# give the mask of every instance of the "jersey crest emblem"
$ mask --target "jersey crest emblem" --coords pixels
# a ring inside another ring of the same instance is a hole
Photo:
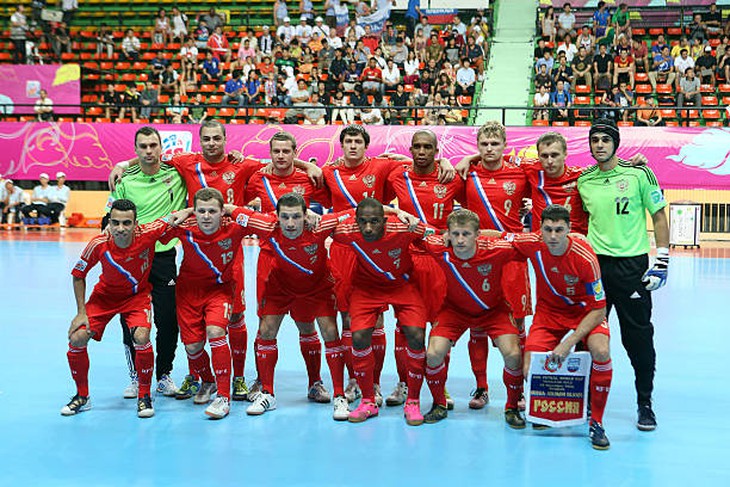
[[[484,264],[477,267],[477,270],[481,276],[486,276],[490,273],[492,269],[492,265],[490,264]]]
[[[504,183],[503,184],[503,188],[505,192],[508,196],[512,196],[515,193],[516,189],[516,183],[512,181],[508,181]]]
[[[628,181],[624,179],[619,179],[621,180],[617,181],[616,186],[617,190],[622,193],[627,191],[629,187],[629,183]]]
[[[218,242],[218,244],[223,250],[227,250],[231,248],[232,244],[232,240],[231,238],[227,238]]]
[[[227,171],[229,172],[225,172],[222,176],[222,178],[226,184],[231,185],[234,183],[235,179],[235,173],[231,171]]]
[[[247,223],[249,219],[249,216],[245,214],[242,213],[238,215],[236,219],[236,223],[240,226],[247,226]]]
[[[401,254],[402,250],[399,248],[395,249],[393,249],[389,251],[388,250],[388,255],[393,259],[397,259]]]
[[[366,187],[371,188],[374,186],[376,179],[375,175],[370,174],[363,177],[362,180]]]
[[[304,187],[301,185],[297,185],[292,188],[292,192],[302,196],[305,195],[306,191]]]
[[[319,247],[319,245],[315,243],[315,244],[310,245],[306,246],[303,248],[305,252],[309,255],[315,255]]]
[[[580,279],[576,276],[570,275],[564,275],[564,279],[567,284],[571,286],[575,285],[579,280]]]
[[[215,171],[212,171],[210,175],[212,176],[210,177],[217,177],[218,175],[217,171],[213,170]]]
[[[438,184],[434,186],[434,192],[437,197],[437,198],[442,199],[446,196],[448,189],[445,185],[439,184]]]

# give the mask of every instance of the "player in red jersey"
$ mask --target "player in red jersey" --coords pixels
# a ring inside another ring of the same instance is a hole
[[[424,337],[426,316],[426,309],[416,286],[410,282],[413,265],[409,249],[410,244],[421,237],[426,231],[426,227],[419,223],[412,233],[409,226],[397,221],[395,217],[386,217],[382,203],[373,198],[365,198],[357,206],[356,223],[340,223],[335,230],[334,240],[353,249],[357,257],[351,283],[351,292],[349,299],[351,320],[353,367],[362,395],[362,402],[349,416],[349,422],[361,422],[378,414],[374,384],[375,360],[372,347],[372,337],[378,318],[384,306],[392,305],[401,328],[407,340],[408,368],[408,397],[403,411],[409,425],[420,425],[423,421],[419,400],[425,365]]]
[[[260,171],[254,174],[247,187],[245,201],[249,201],[249,206],[258,206],[262,212],[269,213],[276,210],[279,197],[292,192],[302,196],[307,207],[313,199],[325,207],[329,207],[329,193],[323,188],[317,188],[310,180],[305,172],[295,167],[294,160],[296,152],[296,140],[291,134],[282,131],[273,135],[269,143],[273,169],[272,173]],[[299,331],[300,348],[309,376],[308,398],[316,402],[328,403],[331,399],[323,385],[320,376],[322,345],[313,320],[295,321]],[[259,297],[261,293],[261,284],[266,281],[269,272],[276,260],[276,254],[268,239],[261,239],[260,244],[260,252],[258,257]],[[258,379],[251,387],[250,392],[253,396],[260,387]]]
[[[593,362],[590,380],[590,390],[591,416],[589,434],[594,448],[601,450],[609,449],[610,444],[602,425],[602,421],[612,378],[612,367],[609,349],[610,334],[606,316],[606,303],[598,260],[587,239],[569,235],[571,214],[564,206],[555,204],[549,206],[542,212],[540,233],[505,236],[515,248],[531,260],[537,276],[537,302],[536,311],[526,343],[525,372],[529,366],[531,351],[551,352],[550,360],[561,364],[576,344],[584,342],[591,354]]]
[[[413,135],[410,150],[413,160],[413,165],[391,173],[388,180],[397,198],[399,208],[418,217],[421,222],[442,231],[446,230],[446,218],[453,210],[454,202],[463,200],[463,180],[456,178],[446,183],[439,182],[439,172],[436,166],[436,155],[438,151],[438,142],[435,132],[424,129],[416,131]],[[414,277],[428,310],[428,320],[432,324],[445,294],[446,283],[443,272],[430,256],[415,245],[411,250],[414,266]],[[395,355],[399,381],[394,390],[385,400],[386,405],[393,406],[404,404],[407,396],[407,370],[406,339],[398,327],[395,336]],[[448,404],[453,407],[453,401]]]
[[[135,363],[139,381],[137,409],[139,417],[146,418],[155,415],[149,393],[154,365],[154,355],[150,340],[151,314],[151,287],[148,281],[156,241],[171,228],[167,221],[160,219],[146,225],[138,226],[136,216],[136,206],[130,200],[120,199],[112,203],[108,230],[90,241],[73,270],[73,286],[77,307],[77,315],[73,318],[68,332],[69,346],[67,356],[71,373],[77,388],[77,393],[61,411],[61,415],[70,416],[90,409],[88,378],[89,362],[87,346],[90,339],[101,340],[107,324],[117,314],[122,315],[133,336],[135,351]],[[89,299],[85,304],[86,275],[100,261],[102,266],[102,273]]]
[[[511,262],[520,257],[514,249],[503,241],[478,236],[480,219],[475,213],[468,210],[460,210],[450,214],[448,218],[448,230],[444,237],[434,235],[419,243],[436,261],[443,270],[447,283],[447,293],[429,338],[426,375],[428,384],[434,399],[433,407],[425,416],[425,422],[434,423],[447,417],[447,408],[444,390],[448,369],[448,354],[453,345],[466,330],[475,329],[490,337],[502,354],[504,361],[503,380],[508,392],[504,413],[506,423],[513,428],[520,429],[525,427],[525,422],[519,413],[518,403],[523,391],[522,355],[520,349],[518,331],[510,309],[505,302],[502,288],[503,274]]]
[[[236,254],[242,252],[241,241],[246,233],[267,230],[273,226],[268,222],[255,216],[247,217],[244,225],[222,218],[224,200],[221,192],[213,188],[204,188],[197,191],[194,197],[194,218],[190,218],[164,236],[162,241],[180,238],[184,251],[184,257],[181,265],[176,293],[178,319],[182,341],[187,352],[189,367],[204,381],[193,401],[197,404],[206,404],[217,391],[217,396],[204,412],[213,419],[220,419],[228,415],[230,408],[231,352],[227,341],[226,332],[233,306],[235,275],[239,273]],[[211,347],[213,371],[210,366],[211,360],[204,348],[206,337]],[[183,216],[190,214],[190,210],[181,210]]]

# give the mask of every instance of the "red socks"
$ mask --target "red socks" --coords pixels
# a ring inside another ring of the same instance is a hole
[[[590,386],[591,394],[590,398],[591,410],[591,418],[598,422],[602,423],[605,409],[612,379],[612,363],[609,359],[607,362],[593,362],[590,378]]]
[[[351,330],[347,329],[343,329],[341,340],[342,344],[344,347],[344,357],[345,365],[347,369],[349,378],[354,378],[353,358],[352,351],[352,335]]]
[[[424,377],[424,374],[426,366],[426,353],[425,349],[419,350],[413,350],[409,347],[407,347],[408,365],[408,376],[407,380],[408,390],[408,400],[414,400],[418,401],[420,398],[420,393]]]
[[[406,350],[407,344],[407,340],[401,328],[397,325],[395,332],[395,346],[394,350],[397,373],[399,382],[407,383],[407,355]]]
[[[518,404],[523,392],[523,379],[524,381],[523,373],[521,368],[516,370],[509,369],[505,366],[503,370],[503,380],[507,390],[507,399],[505,409],[510,409],[517,408]]]
[[[373,378],[375,363],[372,347],[368,347],[362,350],[352,349],[352,358],[354,374],[362,393],[362,398],[371,402],[375,402],[374,395],[374,383]]]
[[[278,357],[277,339],[267,340],[258,337],[255,343],[255,351],[257,360],[259,377],[264,391],[273,394],[274,372]]]
[[[386,337],[384,328],[375,328],[372,335],[372,346],[375,362],[373,379],[375,384],[380,384],[380,379],[384,364],[386,349]]]
[[[81,396],[88,397],[89,395],[88,378],[89,362],[87,347],[75,347],[69,344],[69,349],[67,353],[67,357],[72,377],[77,387],[77,394]]]
[[[189,366],[202,381],[210,383],[216,381],[210,369],[210,357],[204,348],[196,354],[187,353]]]
[[[344,395],[344,347],[342,344],[340,338],[325,343],[325,354],[332,381],[334,397]]]
[[[471,330],[470,334],[470,338],[468,342],[468,351],[472,370],[476,380],[477,388],[482,388],[488,391],[487,372],[487,362],[489,346],[489,340],[487,332],[483,330]]]
[[[247,342],[248,338],[247,327],[243,318],[236,323],[229,324],[228,330],[231,354],[232,355],[233,373],[233,377],[243,377],[247,351]]]
[[[445,385],[447,378],[448,367],[446,361],[445,361],[433,368],[427,365],[425,370],[427,383],[432,395],[434,404],[437,404],[446,407],[447,405],[445,393]]]
[[[208,339],[211,348],[212,362],[214,372],[217,386],[217,395],[230,399],[231,375],[231,354],[226,335],[221,337]]]
[[[310,387],[316,382],[321,380],[321,350],[322,346],[317,331],[313,333],[304,335],[302,334],[299,335],[299,341],[301,353],[305,363],[309,379],[309,385]]]
[[[135,366],[138,376],[138,397],[141,398],[150,394],[151,385],[154,366],[154,355],[151,341],[144,344],[135,344]]]

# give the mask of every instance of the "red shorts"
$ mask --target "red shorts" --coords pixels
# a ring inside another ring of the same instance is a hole
[[[151,328],[151,298],[149,292],[138,293],[120,301],[118,297],[114,296],[102,295],[93,291],[86,305],[86,311],[93,340],[100,341],[107,325],[116,314],[120,314],[130,330],[138,327]]]
[[[514,319],[520,319],[533,314],[532,307],[530,283],[527,262],[525,261],[513,261],[506,264],[503,271],[502,278],[502,287],[505,298],[511,308]]]
[[[350,295],[352,291],[352,276],[357,264],[357,258],[353,250],[348,246],[335,242],[330,245],[329,254],[329,262],[332,275],[335,280],[335,286],[334,288],[337,301],[337,307],[341,312],[349,312]]]
[[[449,306],[444,306],[438,314],[430,335],[448,338],[453,344],[469,329],[485,331],[493,341],[497,337],[510,334],[515,335],[519,333],[510,310],[507,306],[500,306],[476,315],[465,314]]]
[[[527,337],[525,347],[525,351],[543,352],[552,351],[571,330],[575,330],[580,323],[583,317],[568,318],[539,310],[534,318]],[[602,323],[596,326],[582,342],[587,345],[587,338],[592,335],[597,334],[602,334],[610,337],[610,331],[607,319],[604,319]]]
[[[239,314],[245,312],[245,283],[244,266],[245,268],[244,259],[244,249],[240,249],[239,253],[235,258],[232,278],[234,287],[232,314]],[[243,245],[243,240],[240,244]]]
[[[413,281],[420,291],[422,298],[427,310],[427,320],[433,324],[445,297],[447,284],[445,276],[442,269],[430,255],[418,253],[411,253],[414,265],[413,274]]]
[[[297,292],[286,285],[275,271],[270,273],[259,274],[257,286],[258,304],[258,316],[271,315],[284,315],[289,313],[294,321],[301,322],[313,322],[317,317],[336,316],[337,312],[333,278],[328,276],[316,283],[312,283],[312,287],[306,292]]]
[[[227,329],[233,307],[232,300],[233,284],[228,284],[214,287],[194,286],[186,286],[178,284],[176,290],[176,302],[178,323],[182,342],[186,345],[205,341],[207,337],[206,326],[216,326]]]
[[[361,288],[353,285],[350,301],[351,331],[356,331],[375,327],[378,316],[382,313],[383,307],[389,305],[393,306],[396,318],[400,326],[413,326],[425,329],[427,311],[416,286],[410,283],[405,283],[401,286],[390,288]]]

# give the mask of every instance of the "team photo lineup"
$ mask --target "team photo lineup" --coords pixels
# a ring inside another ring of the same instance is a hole
[[[439,138],[428,128],[413,130],[409,154],[369,154],[370,134],[362,125],[347,125],[338,133],[343,155],[319,166],[297,158],[297,140],[284,130],[270,138],[270,162],[226,148],[226,126],[215,120],[205,120],[199,127],[201,153],[179,153],[163,159],[161,134],[149,125],[138,129],[133,142],[136,158],[116,164],[109,177],[110,193],[104,231],[90,240],[71,272],[77,312],[68,328],[68,364],[77,391],[60,412],[68,417],[91,409],[89,340],[100,341],[111,319],[120,316],[131,381],[123,396],[136,401],[138,417],[149,419],[164,396],[203,405],[206,417],[220,420],[230,414],[232,401],[248,401],[245,415],[258,416],[289,405],[278,404],[274,382],[278,356],[277,335],[287,314],[295,323],[309,381],[301,386],[311,402],[332,404],[331,418],[356,424],[377,417],[384,406],[401,408],[408,426],[445,421],[454,405],[446,386],[452,346],[465,341],[476,385],[468,406],[480,410],[490,403],[486,361],[491,343],[503,357],[502,379],[506,391],[503,418],[509,428],[526,429],[524,386],[532,353],[547,352],[547,362],[559,368],[575,348],[591,354],[588,394],[588,436],[594,449],[605,450],[611,446],[602,421],[613,375],[608,314],[615,309],[623,344],[634,371],[638,430],[651,432],[658,425],[652,404],[655,366],[651,293],[667,283],[669,232],[663,194],[654,174],[640,154],[627,161],[616,156],[621,134],[613,119],[594,120],[587,140],[593,160],[584,168],[566,165],[567,141],[558,132],[545,132],[535,141],[537,160],[506,156],[507,136],[503,124],[489,121],[477,130],[473,154],[466,154],[456,166],[439,157]],[[251,323],[245,323],[244,248],[254,236],[260,247],[255,275],[258,322],[254,332],[255,371],[244,371]],[[398,383],[381,384],[387,341],[392,340]],[[178,385],[171,377],[178,339],[184,344],[188,367]],[[86,275],[99,263],[102,271],[90,294],[86,292]],[[651,258],[646,211],[652,222],[657,253]],[[424,380],[433,400],[420,405]],[[389,307],[394,311],[395,327],[383,318]],[[330,377],[321,376],[322,347]]]

